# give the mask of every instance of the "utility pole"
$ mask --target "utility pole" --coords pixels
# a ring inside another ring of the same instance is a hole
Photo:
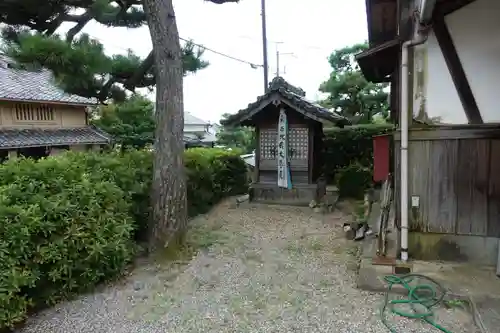
[[[261,0],[261,6],[262,28],[262,35],[263,59],[264,81],[264,92],[268,92],[268,82],[269,84],[268,75],[268,61],[267,40],[266,18],[266,13],[265,9],[266,5],[265,0]]]
[[[277,78],[278,77],[280,76],[280,56],[285,55],[293,55],[295,54],[290,52],[286,53],[280,53],[279,49],[278,48],[278,44],[277,42],[276,49],[276,67],[277,65],[276,73],[275,73]]]
[[[276,72],[276,77],[279,77],[280,75],[280,53],[278,48],[278,44],[276,44],[276,69],[277,67]]]

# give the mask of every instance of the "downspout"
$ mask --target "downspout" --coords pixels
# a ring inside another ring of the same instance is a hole
[[[437,0],[422,0],[420,5],[418,18],[420,24],[426,24],[431,20],[436,4]]]
[[[404,262],[408,261],[408,231],[409,227],[408,212],[409,193],[408,186],[408,171],[409,167],[408,162],[408,144],[409,120],[409,90],[409,81],[408,77],[409,71],[408,61],[409,49],[415,46],[425,43],[427,39],[427,33],[423,33],[418,35],[411,40],[407,41],[402,44],[401,73],[401,92],[400,105],[401,109],[400,128],[401,137],[400,152],[400,176],[401,180],[400,189],[401,225],[401,260]]]

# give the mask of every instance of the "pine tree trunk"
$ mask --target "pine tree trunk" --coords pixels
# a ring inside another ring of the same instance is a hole
[[[182,54],[172,0],[144,0],[144,9],[148,18],[148,23],[152,40],[156,73],[156,115],[155,149],[152,202],[153,210],[149,232],[149,250],[152,251],[169,246],[185,231],[187,224],[187,208],[186,185],[183,157],[184,146],[183,141],[183,129],[184,123]]]

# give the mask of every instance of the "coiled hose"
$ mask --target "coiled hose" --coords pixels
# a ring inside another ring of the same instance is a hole
[[[384,279],[388,286],[384,301],[382,305],[380,314],[382,322],[388,329],[391,333],[403,333],[397,331],[388,323],[387,316],[387,311],[400,316],[413,319],[418,319],[423,320],[437,329],[446,333],[453,333],[441,326],[434,321],[434,314],[433,307],[440,304],[443,300],[446,293],[445,289],[436,281],[426,276],[419,274],[408,274],[403,276],[393,275],[384,276]],[[389,294],[395,285],[401,285],[408,291],[408,295],[406,299],[397,299],[389,300]],[[418,284],[414,286],[410,285],[416,278],[426,280],[431,284]],[[401,305],[406,305],[410,306],[412,312],[408,312],[401,309]]]

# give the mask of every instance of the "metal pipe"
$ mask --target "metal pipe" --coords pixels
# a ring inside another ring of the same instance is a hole
[[[437,0],[422,0],[420,5],[419,12],[419,23],[422,24],[426,24],[430,21],[431,21],[436,3]]]
[[[409,200],[408,181],[408,142],[409,120],[409,87],[409,82],[408,78],[409,72],[408,60],[409,48],[425,43],[427,39],[427,34],[423,35],[417,35],[414,39],[404,42],[402,46],[401,71],[401,87],[400,110],[401,114],[400,123],[401,141],[400,150],[400,173],[401,183],[400,188],[401,225],[401,260],[405,263],[408,259],[408,229],[409,225],[408,216],[408,204]]]

